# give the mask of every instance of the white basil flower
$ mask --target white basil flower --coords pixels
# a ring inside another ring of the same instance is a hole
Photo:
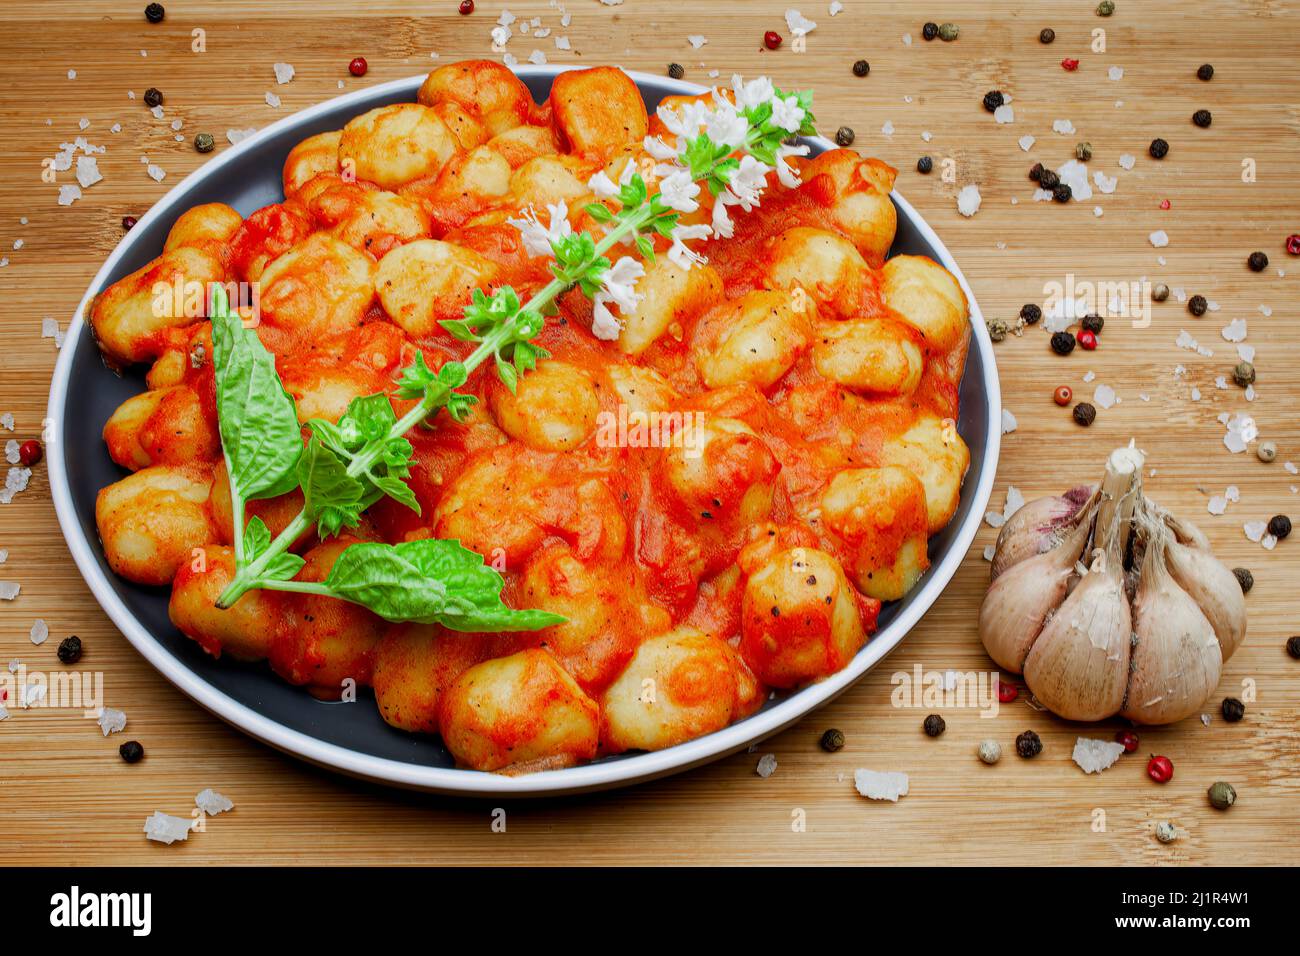
[[[593,298],[593,335],[599,339],[612,340],[617,338],[621,325],[619,319],[608,308],[607,303],[614,303],[624,313],[634,310],[643,297],[635,291],[635,282],[645,274],[644,266],[639,260],[624,256],[607,269],[602,276],[600,289]]]
[[[672,161],[677,159],[679,154],[676,146],[670,146],[657,136],[648,136],[643,140],[643,145],[647,153],[657,161]]]
[[[736,204],[738,200],[729,191],[725,190],[716,197],[712,213],[712,234],[721,238],[732,238],[734,230],[734,225],[727,211],[727,206]]]
[[[508,223],[514,226],[519,230],[526,249],[533,256],[554,256],[552,243],[572,234],[573,230],[567,218],[568,212],[566,204],[561,201],[547,207],[550,217],[550,227],[545,227],[540,223],[532,205],[522,211],[520,219],[507,219]]]
[[[694,263],[705,263],[708,259],[683,244],[686,240],[707,239],[711,233],[710,227],[704,223],[695,225],[679,225],[673,231],[672,237],[673,243],[667,255],[670,260],[685,270],[689,270]]]
[[[775,89],[770,79],[766,77],[760,77],[747,83],[743,80],[739,74],[734,74],[732,80],[733,89],[735,94],[735,106],[738,111],[756,107],[772,99],[775,93]]]
[[[697,100],[693,100],[680,104],[679,111],[662,105],[656,111],[659,118],[670,132],[680,137],[694,137],[698,129],[703,123],[709,108],[702,102]]]
[[[659,180],[660,198],[669,207],[679,212],[690,213],[698,209],[698,203],[695,198],[700,192],[700,187],[687,169],[678,169]]]
[[[621,187],[627,185],[631,180],[636,170],[636,164],[629,159],[625,164],[616,184],[603,169],[599,171],[590,178],[587,183],[588,188],[599,198],[606,199],[616,197]]]
[[[791,133],[797,132],[803,123],[805,112],[794,96],[784,97],[775,96],[772,101],[772,113],[771,120],[774,125]]]
[[[772,168],[756,159],[751,155],[747,154],[741,158],[739,165],[729,176],[729,190],[747,213],[754,206],[759,205],[759,194],[766,185],[766,177]]]
[[[716,108],[707,113],[705,119],[705,132],[714,143],[725,145],[734,149],[743,145],[751,129],[748,120],[725,101]]]
[[[786,157],[794,155],[806,155],[810,148],[806,145],[792,145],[782,144],[776,150],[776,169],[780,183],[787,188],[798,188],[801,184],[801,180],[797,171],[786,162]]]

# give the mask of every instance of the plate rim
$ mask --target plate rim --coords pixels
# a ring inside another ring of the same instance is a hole
[[[74,356],[89,330],[83,316],[91,299],[132,245],[125,236],[97,270],[74,314],[53,373],[46,414],[48,476],[57,520],[78,570],[105,613],[138,652],[171,683],[206,710],[263,743],[311,763],[366,780],[421,791],[460,796],[558,796],[601,790],[644,782],[720,759],[776,734],[847,690],[901,643],[948,586],[970,549],[993,491],[1001,444],[1001,392],[992,342],[970,285],[949,250],[925,219],[896,191],[890,192],[892,201],[937,254],[938,261],[956,277],[970,305],[971,348],[983,369],[988,420],[980,472],[975,477],[972,505],[940,561],[928,570],[909,606],[866,644],[843,670],[796,692],[774,706],[704,736],[665,749],[563,769],[516,776],[457,768],[434,767],[365,754],[284,726],[213,687],[161,644],[117,596],[77,518],[63,450],[67,392]],[[367,87],[321,101],[270,124],[193,171],[152,204],[139,223],[146,224],[172,211],[184,193],[276,134],[352,103],[363,105],[389,94],[416,93],[427,73]],[[636,71],[624,71],[639,85],[649,83],[688,95],[708,91],[709,87]],[[550,79],[579,65],[514,66],[520,79]],[[824,137],[806,137],[826,150],[837,147]]]

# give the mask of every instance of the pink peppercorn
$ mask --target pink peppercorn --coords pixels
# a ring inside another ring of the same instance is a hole
[[[1077,70],[1080,62],[1078,59],[1070,58],[1066,58],[1061,61],[1061,65],[1066,71],[1073,72]]]
[[[775,31],[770,30],[765,32],[764,37],[764,43],[767,48],[773,50],[777,49],[782,44],[782,38],[780,34]]]

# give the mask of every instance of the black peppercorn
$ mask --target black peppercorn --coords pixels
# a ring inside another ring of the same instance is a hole
[[[124,743],[119,747],[119,754],[124,761],[130,764],[138,762],[144,757],[144,749],[138,741],[132,740]]]
[[[74,635],[66,638],[59,643],[57,650],[57,657],[61,663],[68,665],[74,664],[82,658],[83,648],[80,638]]]
[[[1026,324],[1034,325],[1042,319],[1042,309],[1037,305],[1032,303],[1028,303],[1022,306],[1019,314]]]
[[[164,99],[163,94],[157,88],[149,87],[144,94],[144,103],[151,108],[159,106],[163,103]]]
[[[1037,182],[1041,180],[1041,176],[1044,170],[1042,163],[1035,163],[1031,168],[1028,175],[1031,180]]]
[[[835,729],[828,729],[821,737],[819,742],[822,749],[827,752],[836,752],[842,749],[845,744],[845,736],[842,731]]]
[[[162,22],[165,16],[165,10],[162,4],[154,2],[147,5],[144,11],[145,19],[151,23],[157,23]]]
[[[931,157],[927,155],[919,158],[916,167],[918,172],[922,174],[929,174],[932,170],[933,166],[933,162]]]
[[[1076,343],[1075,336],[1068,331],[1059,331],[1052,334],[1050,342],[1052,348],[1057,354],[1064,355],[1070,354],[1073,350]]]
[[[862,77],[867,76],[870,71],[870,67],[869,62],[864,59],[859,59],[853,64],[852,71],[855,76]]]
[[[680,79],[684,77],[685,71],[682,65],[674,62],[669,64],[668,71],[669,78]]]
[[[1212,115],[1209,110],[1201,109],[1195,112],[1192,118],[1195,125],[1202,128],[1208,128],[1212,122]]]
[[[1049,169],[1043,168],[1040,173],[1039,181],[1042,188],[1048,190],[1054,190],[1056,186],[1060,184],[1060,180],[1057,173]]]
[[[1100,334],[1104,326],[1104,319],[1100,314],[1093,313],[1083,317],[1081,324],[1082,328],[1095,334]]]
[[[1198,294],[1191,297],[1188,301],[1188,309],[1191,314],[1198,317],[1203,316],[1208,308],[1208,300],[1203,296]]]
[[[1253,587],[1254,582],[1253,575],[1248,569],[1241,567],[1232,569],[1238,581],[1243,594],[1248,594]]]
[[[847,147],[851,145],[855,138],[855,134],[851,127],[843,126],[836,131],[835,140],[838,145],[842,147]]]
[[[933,22],[926,22],[923,26],[922,33],[923,39],[927,41],[932,41],[938,36],[939,30],[938,24]]]
[[[204,132],[196,135],[194,141],[194,145],[197,152],[206,154],[212,151],[215,147],[215,141],[212,134]]]
[[[1095,421],[1096,415],[1096,409],[1091,403],[1081,402],[1075,406],[1072,413],[1074,421],[1081,426],[1088,427]]]
[[[1031,730],[1027,730],[1016,737],[1016,749],[1019,756],[1026,759],[1034,757],[1042,752],[1043,744],[1038,734]]]
[[[997,90],[993,90],[986,93],[983,98],[983,105],[986,111],[991,113],[995,111],[1003,105],[1004,99],[1002,92]]]
[[[1285,646],[1287,651],[1290,656],[1296,659],[1300,659],[1300,636],[1291,636],[1287,641]]]
[[[1040,43],[1045,44],[1051,44],[1055,38],[1055,33],[1053,29],[1049,28],[1045,28],[1040,31],[1039,38]]]
[[[1221,706],[1221,712],[1225,721],[1232,723],[1238,722],[1243,719],[1245,712],[1245,707],[1243,703],[1240,699],[1230,697],[1224,699]]]
[[[1267,528],[1268,532],[1279,539],[1285,539],[1291,532],[1292,528],[1292,524],[1288,516],[1279,514],[1270,519]]]
[[[1211,80],[1214,74],[1214,67],[1210,64],[1206,63],[1199,67],[1196,74],[1199,79],[1203,81],[1207,81]]]
[[[1255,272],[1261,272],[1266,269],[1269,263],[1267,255],[1261,251],[1255,251],[1250,254],[1247,261],[1250,269]]]
[[[1149,147],[1149,152],[1152,157],[1158,160],[1164,158],[1167,154],[1169,150],[1169,146],[1168,142],[1161,138],[1156,138],[1151,143]]]
[[[1072,189],[1070,185],[1058,182],[1053,189],[1053,200],[1057,202],[1064,203],[1069,202],[1072,197]]]
[[[933,737],[937,737],[944,733],[946,729],[946,723],[940,715],[932,714],[926,717],[923,724],[923,729],[927,736]]]

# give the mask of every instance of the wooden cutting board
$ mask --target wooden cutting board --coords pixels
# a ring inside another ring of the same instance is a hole
[[[946,2],[942,12],[962,28],[956,43],[923,42],[920,16],[901,3],[849,1],[833,19],[822,1],[799,7],[818,24],[799,53],[782,18],[789,2],[567,0],[568,27],[548,2],[515,0],[508,7],[521,21],[539,15],[550,37],[515,36],[507,48],[523,62],[536,47],[551,61],[662,72],[676,60],[693,80],[767,73],[783,88],[813,88],[822,131],[852,126],[858,148],[900,168],[898,188],[934,226],[962,265],[987,318],[1013,319],[1022,303],[1043,300],[1045,283],[1161,281],[1218,302],[1219,310],[1195,319],[1176,298],[1155,306],[1147,329],[1113,318],[1097,351],[1057,358],[1040,328],[997,346],[1004,402],[1020,425],[1005,438],[994,503],[1000,509],[1010,484],[1030,498],[1096,478],[1108,450],[1135,437],[1154,469],[1147,488],[1163,504],[1200,522],[1225,562],[1254,570],[1249,633],[1208,708],[1213,718],[1144,733],[1140,750],[1100,776],[1085,776],[1069,759],[1078,734],[1109,738],[1120,725],[1072,726],[1015,703],[988,719],[974,709],[940,708],[949,729],[936,740],[920,732],[927,709],[893,707],[891,677],[899,672],[990,669],[975,632],[994,529],[985,526],[947,592],[899,649],[846,695],[752,753],[636,789],[578,799],[504,803],[505,832],[493,831],[495,803],[451,801],[356,783],[272,752],[200,710],[147,665],[107,620],[73,566],[55,521],[43,465],[13,504],[0,507],[0,578],[22,582],[20,598],[0,605],[0,658],[54,671],[57,640],[75,632],[87,647],[81,668],[102,672],[107,702],[129,714],[128,731],[107,739],[78,713],[16,708],[0,728],[0,862],[9,863],[1167,863],[1300,863],[1294,819],[1300,794],[1300,664],[1282,651],[1297,622],[1300,535],[1269,553],[1243,536],[1242,522],[1300,509],[1284,460],[1300,460],[1297,300],[1300,261],[1284,254],[1284,236],[1300,230],[1295,50],[1300,47],[1300,15],[1268,0],[1191,5],[1164,0],[1121,0],[1113,18],[1097,18],[1090,2]],[[140,2],[4,4],[0,17],[0,252],[0,410],[14,413],[19,439],[39,432],[56,348],[40,334],[45,315],[66,325],[89,279],[121,236],[120,217],[139,213],[204,160],[189,144],[196,132],[259,127],[346,89],[428,71],[437,62],[491,55],[489,32],[504,4],[481,1],[472,17],[457,16],[457,2],[170,2],[164,25],[147,25]],[[1093,168],[1120,179],[1114,193],[1066,206],[1032,201],[1031,162],[1064,163],[1080,139],[1093,143]],[[105,178],[70,208],[56,205],[57,187],[41,181],[41,160],[78,135],[82,116],[90,142],[109,146],[98,162]],[[175,847],[147,843],[141,825],[154,809],[183,815],[204,786],[229,794],[237,808]],[[1215,383],[1238,359],[1219,331],[1233,318],[1246,318],[1259,372],[1257,400]],[[1251,413],[1280,452],[1272,465],[1224,449],[1221,413]],[[912,792],[897,804],[867,802],[852,787],[855,767],[909,772]],[[1104,383],[1122,398],[1085,432],[1050,397],[1064,383],[1085,399]],[[1014,124],[998,125],[979,102],[994,87],[1013,95]],[[1240,800],[1227,814],[1207,806],[1205,788],[1220,778],[1234,783]],[[1244,722],[1229,726],[1217,714],[1219,697],[1254,692]],[[1143,774],[1147,753],[1166,753],[1177,767],[1173,782],[1159,787]],[[1032,762],[1012,755],[1015,734],[1030,727],[1042,735],[1046,751]],[[954,194],[976,182],[984,202],[973,219],[958,216]],[[999,739],[1008,755],[995,768],[979,764],[974,749],[983,737]],[[156,122],[138,99],[150,85],[166,93],[166,119]],[[821,753],[816,741],[827,727],[842,728],[849,742],[838,755]],[[1241,495],[1220,518],[1207,514],[1207,499],[1234,485]],[[145,744],[145,762],[125,766],[116,749],[128,737]],[[1177,823],[1182,838],[1166,847],[1151,836],[1161,819]],[[51,640],[35,648],[27,635],[35,617],[49,622]],[[1174,344],[1183,328],[1214,353],[1204,357]],[[760,753],[774,753],[780,766],[767,780],[754,774]],[[297,68],[293,82],[277,87],[271,65],[282,60]],[[1154,135],[1173,144],[1163,163],[1145,155]],[[371,72],[359,81],[345,71],[352,56],[366,56]],[[780,51],[763,50],[762,33],[775,28],[786,38]],[[1244,262],[1258,248],[1273,264],[1257,275]],[[925,178],[913,170],[920,154],[934,156],[937,172]],[[163,184],[147,177],[141,155],[167,170]],[[1197,108],[1213,110],[1211,129],[1191,125]],[[1208,59],[1217,71],[1209,84],[1193,74]],[[1169,247],[1155,250],[1147,236],[1166,229]],[[1069,119],[1078,133],[1054,134],[1052,121]],[[202,29],[207,52],[192,53],[193,29]],[[870,60],[869,78],[851,75],[856,59]],[[1105,53],[1089,48],[1096,29],[1105,30]],[[954,161],[955,182],[942,180],[942,159]],[[1051,47],[1036,38],[1047,25],[1058,35]],[[1066,56],[1082,61],[1073,74],[1057,65]]]

